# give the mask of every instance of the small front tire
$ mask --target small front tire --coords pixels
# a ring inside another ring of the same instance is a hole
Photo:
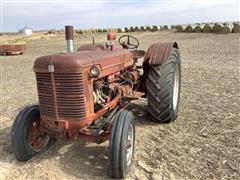
[[[11,132],[11,140],[14,154],[15,154],[17,159],[20,161],[26,161],[30,159],[35,155],[48,149],[50,145],[51,145],[55,142],[55,138],[53,138],[49,137],[46,133],[43,133],[39,131],[40,121],[40,112],[38,104],[33,106],[31,106],[27,107],[20,112],[19,113],[16,118],[13,124]]]
[[[109,172],[111,177],[116,178],[125,178],[129,172],[132,166],[134,157],[135,137],[135,127],[133,115],[131,111],[127,111],[126,110],[119,112],[119,113],[113,125],[110,138],[109,153]]]

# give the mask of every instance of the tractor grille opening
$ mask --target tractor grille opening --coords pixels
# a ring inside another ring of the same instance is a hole
[[[51,73],[36,73],[37,86],[39,99],[40,110],[42,115],[51,117],[55,119],[62,119],[60,118],[69,119],[75,119],[77,120],[84,119],[86,115],[85,112],[85,102],[84,95],[83,78],[82,73],[54,73],[52,76]]]

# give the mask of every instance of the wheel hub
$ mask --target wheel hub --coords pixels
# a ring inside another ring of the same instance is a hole
[[[128,166],[130,165],[132,161],[133,151],[133,128],[132,124],[131,124],[128,131],[127,142],[127,166]]]
[[[175,112],[177,109],[178,100],[179,96],[178,98],[179,94],[179,69],[178,65],[176,65],[176,69],[174,74],[174,78],[173,93],[173,108]]]
[[[50,138],[49,136],[44,133],[43,133],[39,131],[40,123],[38,119],[37,121],[33,122],[29,129],[29,133],[28,138],[30,147],[36,151],[38,152],[45,148],[49,142]]]

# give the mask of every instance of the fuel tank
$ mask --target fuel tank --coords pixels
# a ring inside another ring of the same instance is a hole
[[[34,67],[33,67],[35,72],[44,72],[48,71],[48,65],[53,65],[54,67],[54,72],[59,72],[57,71],[66,72],[74,72],[79,71],[79,69],[90,67],[94,65],[95,65],[99,66],[100,70],[104,72],[103,74],[107,74],[106,71],[113,73],[112,71],[119,71],[127,67],[133,63],[132,61],[133,57],[131,52],[127,50],[121,49],[115,49],[112,51],[108,49],[104,50],[98,51],[80,51],[72,53],[63,53],[45,56],[40,57],[35,60]]]

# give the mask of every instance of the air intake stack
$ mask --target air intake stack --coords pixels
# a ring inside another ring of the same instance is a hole
[[[67,52],[70,53],[74,52],[74,48],[73,35],[73,26],[65,26],[65,34],[67,42]]]

